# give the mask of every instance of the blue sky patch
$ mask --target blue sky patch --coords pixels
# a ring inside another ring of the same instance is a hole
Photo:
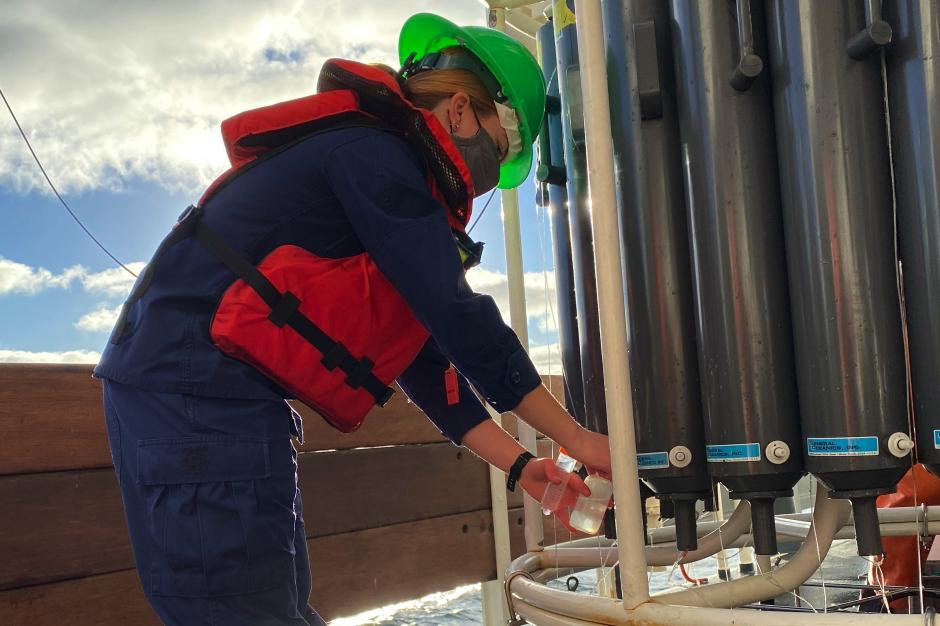
[[[211,8],[200,2],[177,12],[155,5],[114,5],[112,19],[104,21],[92,11],[72,13],[53,6],[43,13],[25,9],[28,3],[14,0],[8,12],[39,34],[3,51],[11,72],[4,76],[3,89],[54,183],[91,232],[120,260],[137,268],[148,260],[181,211],[200,196],[200,188],[227,166],[218,126],[222,120],[243,110],[310,94],[321,62],[329,56],[344,56],[362,61],[393,63],[398,26],[412,13],[429,9],[462,24],[481,23],[483,15],[476,0],[385,3],[368,1],[352,15],[345,6],[314,6],[276,0],[271,4],[243,3],[237,20],[219,21],[208,31],[191,15]],[[0,361],[21,359],[43,352],[42,361],[79,351],[92,356],[105,346],[112,321],[133,281],[87,237],[50,192],[5,109],[0,109],[0,296]],[[546,292],[542,270],[551,271],[552,254],[548,216],[535,210],[532,179],[519,186],[530,344],[536,363],[558,339],[553,327],[554,283],[550,274]],[[469,278],[479,291],[493,295],[508,320],[500,198],[498,193],[471,235],[487,243],[482,265]],[[82,35],[66,42],[52,35],[65,29]],[[191,42],[186,46],[165,47],[167,37]],[[560,372],[558,351],[551,352],[552,372]],[[479,214],[487,196],[474,202]]]
[[[264,56],[267,61],[275,63],[298,64],[302,64],[305,59],[305,54],[298,50],[294,50],[284,51],[271,48],[264,49]]]

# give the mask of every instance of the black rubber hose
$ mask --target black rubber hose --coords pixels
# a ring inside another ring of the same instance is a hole
[[[883,554],[883,550],[876,504],[875,496],[865,496],[851,499],[853,511],[856,538],[859,556],[875,556]]]
[[[697,549],[697,538],[695,500],[689,499],[674,500],[677,547],[678,551],[692,551]]]
[[[772,556],[777,554],[778,550],[775,525],[774,510],[774,498],[752,498],[750,500],[752,523],[752,532],[755,554],[766,556]]]
[[[660,518],[664,520],[671,519],[675,517],[675,508],[672,500],[668,498],[664,497],[659,497],[660,507]]]

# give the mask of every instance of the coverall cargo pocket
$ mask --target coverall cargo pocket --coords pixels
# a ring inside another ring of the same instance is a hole
[[[293,569],[294,513],[295,483],[293,473],[271,474],[270,443],[264,440],[229,436],[171,438],[138,442],[138,481],[146,504],[151,536],[151,594],[167,596],[206,597],[248,593],[272,588],[282,583]]]

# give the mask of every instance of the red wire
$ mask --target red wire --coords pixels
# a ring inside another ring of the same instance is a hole
[[[707,578],[694,578],[690,577],[686,570],[685,565],[680,563],[679,567],[681,574],[686,582],[696,585],[703,585],[708,583]]]

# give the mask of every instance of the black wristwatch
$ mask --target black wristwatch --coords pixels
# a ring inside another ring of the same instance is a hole
[[[521,476],[523,469],[528,462],[536,456],[527,451],[525,451],[518,456],[513,465],[512,465],[508,474],[506,486],[509,491],[514,491],[516,484]]]

